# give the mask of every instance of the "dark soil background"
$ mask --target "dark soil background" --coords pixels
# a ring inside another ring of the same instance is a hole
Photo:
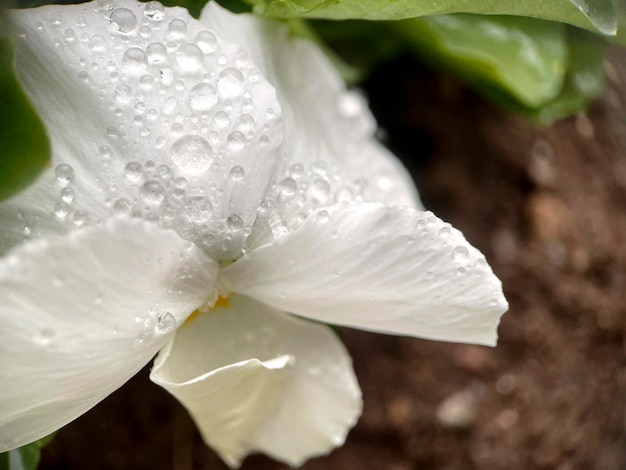
[[[467,470],[523,469],[528,470],[626,470],[626,54],[614,52],[607,64],[609,87],[606,96],[585,113],[547,129],[538,129],[522,119],[499,111],[455,81],[429,70],[407,57],[382,67],[365,86],[389,145],[415,174],[425,205],[463,231],[472,243],[483,251],[503,283],[511,307],[501,323],[499,345],[493,349],[342,330],[342,336],[353,357],[365,399],[365,412],[343,447],[305,465],[304,469]],[[214,453],[203,445],[187,413],[164,391],[149,382],[146,370],[86,415],[62,430],[43,454],[42,469],[152,469],[226,469]],[[288,468],[262,456],[248,457],[243,469],[275,470]]]

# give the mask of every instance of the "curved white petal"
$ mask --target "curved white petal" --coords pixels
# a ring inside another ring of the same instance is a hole
[[[0,452],[23,445],[49,434],[82,414],[119,387],[148,362],[174,331],[175,323],[180,323],[209,296],[217,274],[217,265],[197,248],[170,231],[161,231],[142,221],[111,221],[101,228],[88,228],[52,241],[36,241],[14,250],[0,262],[0,423]]]
[[[291,317],[249,298],[233,295],[228,305],[191,319],[177,331],[175,338],[157,357],[151,379],[169,391],[187,407],[197,424],[206,442],[215,449],[230,466],[236,467],[246,455],[257,450],[294,466],[313,456],[324,454],[342,443],[361,412],[361,394],[347,353],[330,328]]]
[[[370,201],[421,207],[415,186],[406,170],[395,156],[377,142],[375,136],[376,124],[362,96],[346,89],[345,84],[333,66],[316,45],[303,39],[290,36],[287,26],[261,19],[252,15],[233,15],[210,1],[202,12],[201,21],[224,37],[245,47],[262,72],[276,88],[283,110],[284,136],[282,177],[296,174],[288,168],[294,164],[302,164],[306,173],[297,179],[300,185],[306,179],[310,184],[319,177],[319,162],[325,162],[329,168],[323,176],[330,185],[334,197],[339,200],[360,197]]]
[[[0,206],[0,245],[5,251],[19,241],[26,225],[30,235],[62,233],[76,223],[94,222],[114,214],[123,217],[133,214],[159,221],[161,228],[175,228],[184,238],[199,242],[216,258],[230,258],[240,249],[246,227],[252,224],[258,206],[265,193],[278,161],[277,149],[281,143],[280,108],[273,87],[264,79],[241,46],[223,41],[182,8],[165,8],[155,1],[147,4],[129,0],[64,6],[52,5],[34,9],[12,11],[9,16],[17,31],[16,46],[17,66],[23,85],[48,129],[52,145],[52,167],[33,188]],[[76,193],[73,199],[60,193],[69,187]],[[222,234],[224,227],[231,232],[228,242]]]
[[[341,203],[315,213],[296,231],[288,234],[240,259],[221,272],[233,291],[247,295],[278,308],[321,321],[369,330],[443,340],[495,345],[499,318],[507,309],[500,282],[494,275],[481,253],[470,245],[459,231],[429,213],[405,207],[389,207],[372,203]]]

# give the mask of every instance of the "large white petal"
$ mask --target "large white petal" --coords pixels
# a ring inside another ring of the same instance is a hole
[[[361,197],[369,201],[406,205],[421,208],[416,189],[405,168],[391,153],[378,143],[375,137],[376,123],[361,95],[347,90],[345,84],[333,66],[318,47],[309,41],[291,36],[287,26],[261,19],[252,15],[232,15],[211,1],[202,12],[201,21],[228,40],[243,45],[262,72],[276,88],[283,110],[284,136],[282,177],[300,173],[288,169],[293,164],[302,164],[306,173],[298,178],[300,186],[306,179],[309,184],[320,177],[330,183],[332,196],[339,199],[350,198],[349,188],[353,197]],[[325,173],[320,172],[319,162],[326,163],[328,167]]]
[[[298,465],[310,457],[326,453],[342,443],[361,412],[361,394],[352,369],[350,358],[339,340],[329,328],[291,317],[249,298],[235,295],[230,299],[228,307],[221,307],[192,319],[178,330],[174,339],[157,357],[151,379],[169,391],[185,405],[195,420],[206,442],[216,450],[229,465],[236,467],[249,452],[261,451],[291,465]]]
[[[459,231],[429,213],[405,207],[389,207],[372,203],[341,203],[315,213],[296,231],[288,234],[238,260],[221,272],[233,291],[245,294],[278,308],[321,321],[369,330],[443,340],[495,345],[499,318],[507,309],[500,282],[494,275],[481,253],[470,245]]]
[[[144,222],[114,220],[99,228],[88,228],[52,241],[36,241],[14,250],[0,262],[0,452],[23,445],[46,435],[76,418],[119,387],[147,363],[172,334],[176,323],[181,323],[209,296],[217,275],[218,266],[197,248],[171,231],[162,231]]]
[[[223,41],[182,8],[164,8],[156,2],[146,4],[130,0],[119,0],[67,6],[52,5],[30,10],[14,10],[9,15],[16,29],[17,70],[28,94],[47,127],[53,145],[52,167],[33,188],[0,206],[0,252],[24,239],[24,228],[30,237],[63,232],[78,223],[97,221],[113,213],[122,217],[132,213],[158,221],[162,228],[174,227],[185,238],[199,242],[216,258],[232,258],[243,242],[243,233],[254,220],[257,207],[265,193],[278,160],[277,149],[281,142],[280,107],[273,87],[262,77],[241,46]],[[72,181],[57,181],[55,170],[65,179],[62,164],[72,166]],[[69,205],[60,192],[68,186],[77,194]]]

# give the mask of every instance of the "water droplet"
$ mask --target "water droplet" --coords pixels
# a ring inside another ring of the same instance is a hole
[[[469,251],[466,247],[462,246],[456,246],[453,251],[453,255],[454,259],[460,262],[462,262],[467,261],[467,260],[469,256]]]
[[[217,45],[217,40],[215,36],[212,32],[204,30],[199,32],[195,37],[195,41],[198,46],[204,54],[208,54],[214,51]]]
[[[295,194],[297,190],[297,182],[293,179],[289,177],[287,177],[280,181],[279,185],[280,191],[281,189],[282,194],[289,196]]]
[[[202,223],[208,220],[211,216],[213,212],[213,207],[211,203],[207,198],[200,196],[195,196],[187,199],[186,204],[186,215],[189,220],[195,223]]]
[[[75,212],[74,213],[72,218],[74,223],[78,228],[86,223],[87,223],[89,217],[89,213],[83,210],[79,210]]]
[[[142,73],[146,70],[147,66],[147,57],[145,52],[141,48],[135,47],[129,47],[124,53],[122,59],[122,63],[125,68],[129,73],[138,75]]]
[[[66,187],[61,190],[61,197],[64,202],[69,203],[70,203],[74,200],[75,196],[75,192],[73,188],[70,187]]]
[[[135,14],[129,9],[125,8],[118,8],[111,13],[110,20],[110,24],[113,29],[122,33],[130,33],[136,28],[137,24],[137,18]]]
[[[159,74],[160,81],[163,85],[167,86],[171,85],[172,82],[174,78],[174,73],[172,69],[168,66],[164,66],[164,67],[160,69]]]
[[[459,267],[457,270],[457,275],[461,276],[465,275],[467,271],[465,267]]]
[[[142,164],[136,161],[132,161],[127,164],[124,169],[124,173],[127,179],[133,182],[139,182],[143,177],[143,168]]]
[[[187,135],[177,140],[171,147],[171,156],[173,163],[177,165],[182,172],[192,175],[200,174],[208,170],[212,164],[214,159],[213,154],[213,150],[207,140],[197,135]]]
[[[231,214],[227,219],[227,226],[229,230],[235,232],[239,231],[243,229],[243,220],[239,216],[235,214]]]
[[[132,97],[132,90],[128,85],[124,84],[120,84],[115,88],[114,92],[114,96],[117,101],[121,103],[128,103]]]
[[[329,212],[325,210],[322,210],[317,213],[317,220],[320,222],[324,223],[328,221],[330,217],[330,216]]]
[[[201,49],[196,45],[192,43],[187,43],[178,47],[176,54],[176,61],[183,72],[195,72],[201,67],[204,59],[204,55]]]
[[[427,273],[426,271],[426,279],[430,280],[434,278],[434,273],[432,271],[428,271]]]
[[[226,112],[222,111],[218,111],[220,112],[217,112],[214,118],[215,123],[220,127],[225,128],[231,125],[231,121],[229,116]]]
[[[60,219],[64,218],[68,215],[71,210],[71,208],[69,204],[63,201],[60,201],[55,204],[54,209],[54,215]]]
[[[55,169],[55,173],[57,180],[63,184],[67,184],[73,180],[74,176],[74,170],[70,165],[66,164],[58,164]]]
[[[167,51],[165,46],[161,43],[157,42],[153,42],[147,46],[146,51],[148,61],[152,64],[161,64],[166,62],[167,58]]]
[[[120,198],[114,202],[112,208],[113,214],[117,217],[123,217],[127,216],[130,212],[132,208],[132,203],[128,199],[124,198]]]
[[[218,91],[220,97],[224,99],[232,99],[238,97],[243,93],[244,87],[244,76],[240,71],[234,68],[228,68],[219,73],[217,84]]]
[[[191,108],[195,111],[205,111],[213,107],[218,101],[217,93],[214,87],[205,83],[201,83],[192,88],[189,93],[189,103]]]
[[[168,26],[168,34],[171,39],[175,40],[179,39],[183,39],[186,35],[187,31],[187,24],[183,20],[177,19],[173,19]]]
[[[165,197],[165,190],[160,182],[156,180],[150,180],[143,184],[140,190],[140,195],[143,201],[147,204],[156,206],[161,204]]]
[[[104,37],[96,34],[97,35],[92,36],[90,40],[90,46],[93,51],[100,52],[104,51],[106,46],[106,42]]]
[[[244,134],[238,131],[234,131],[228,135],[227,140],[227,146],[231,152],[237,152],[241,150],[245,147],[247,142]]]
[[[233,166],[230,171],[229,174],[230,178],[234,181],[238,181],[244,178],[245,174],[245,171],[243,167],[239,166]]]
[[[156,327],[157,332],[161,334],[166,334],[170,333],[174,331],[176,327],[176,319],[173,314],[167,312],[160,315],[157,320]]]
[[[44,328],[36,335],[35,340],[36,344],[40,346],[45,347],[49,345],[53,342],[56,337],[56,331],[50,328]]]
[[[311,195],[315,198],[321,201],[325,201],[328,198],[330,190],[330,185],[326,180],[320,179],[316,179],[311,186]]]
[[[441,228],[438,233],[440,238],[445,239],[447,239],[451,234],[451,230],[449,227],[445,226]]]
[[[76,34],[74,30],[70,28],[69,28],[64,31],[64,36],[65,40],[69,42],[73,42],[76,38]]]
[[[149,1],[145,6],[144,15],[150,20],[157,22],[159,22],[163,20],[165,16],[164,6],[158,1]]]

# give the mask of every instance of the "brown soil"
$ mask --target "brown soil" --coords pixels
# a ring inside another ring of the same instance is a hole
[[[328,456],[308,462],[304,469],[470,470],[474,469],[625,470],[626,460],[626,54],[614,55],[607,67],[611,81],[606,97],[585,114],[544,130],[495,109],[451,79],[440,76],[405,58],[380,70],[367,85],[372,104],[392,148],[415,173],[425,204],[462,230],[470,241],[484,252],[502,281],[511,306],[499,329],[500,341],[496,349],[386,336],[343,329],[342,336],[353,357],[364,395],[365,412],[345,445]],[[188,415],[171,397],[148,381],[146,370],[89,413],[62,430],[44,453],[42,470],[55,469],[226,469],[213,452],[203,445]],[[461,415],[444,420],[436,415],[443,402],[455,393]],[[260,455],[247,459],[243,469],[287,469]]]

